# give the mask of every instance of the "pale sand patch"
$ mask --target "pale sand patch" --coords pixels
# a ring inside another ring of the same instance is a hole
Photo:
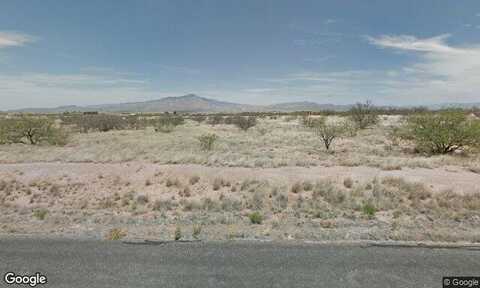
[[[247,179],[265,180],[280,185],[289,185],[298,181],[308,180],[313,181],[326,178],[342,182],[345,178],[349,177],[356,181],[363,183],[372,181],[374,178],[395,177],[401,178],[409,182],[416,182],[421,183],[435,191],[451,189],[459,193],[469,193],[480,192],[480,174],[469,171],[457,166],[448,166],[430,169],[422,168],[404,168],[400,170],[385,171],[378,168],[361,166],[351,167],[342,166],[318,167],[247,168],[241,167],[210,167],[199,165],[163,165],[139,162],[128,162],[124,163],[36,163],[0,164],[0,177],[5,177],[10,174],[15,176],[18,180],[26,183],[40,179],[58,179],[67,176],[71,182],[85,183],[95,190],[95,184],[102,182],[97,178],[102,177],[116,178],[130,184],[132,189],[139,188],[147,190],[144,183],[148,180],[154,181],[156,172],[168,177],[176,177],[185,184],[191,176],[197,175],[204,179],[208,179],[212,181],[216,178],[221,177],[233,181],[240,181]]]

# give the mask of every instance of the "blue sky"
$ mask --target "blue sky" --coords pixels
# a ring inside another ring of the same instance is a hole
[[[0,8],[0,110],[24,107],[48,107],[62,105],[81,105],[149,100],[192,93],[221,100],[257,104],[297,101],[343,104],[369,99],[378,104],[401,104],[422,105],[445,102],[480,102],[480,1],[403,0],[399,1],[285,1],[277,0],[207,1],[105,0],[99,1],[55,0],[1,0]]]

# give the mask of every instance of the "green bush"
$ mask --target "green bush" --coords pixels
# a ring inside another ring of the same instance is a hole
[[[362,207],[362,212],[369,218],[373,218],[375,215],[377,211],[377,209],[373,204],[369,203],[364,203],[364,205]]]
[[[86,133],[94,131],[103,132],[107,132],[113,130],[120,130],[125,129],[129,126],[129,121],[118,115],[104,114],[85,114],[81,115],[74,115],[63,119],[64,123],[73,124],[79,128],[81,132]]]
[[[207,117],[203,115],[196,115],[191,118],[191,119],[196,122],[200,124],[201,123],[205,121]]]
[[[116,241],[120,240],[126,236],[127,236],[127,232],[119,228],[114,228],[110,230],[109,230],[107,234],[105,235],[105,239],[108,240]]]
[[[232,121],[232,125],[233,124],[239,128],[244,131],[246,131],[250,128],[255,126],[257,123],[256,117],[252,116],[242,117],[244,116],[236,116],[230,121]]]
[[[175,128],[176,127],[184,124],[184,118],[180,116],[174,116],[166,115],[168,116],[163,116],[155,120],[153,124],[155,128],[155,131],[160,132],[167,133],[172,132]]]
[[[364,129],[370,126],[374,125],[379,122],[378,112],[375,108],[370,101],[363,103],[358,103],[352,107],[349,111],[349,117],[353,123],[354,123],[358,129]]]
[[[209,151],[213,149],[215,143],[218,138],[218,136],[217,135],[212,133],[213,134],[204,134],[197,138],[199,140],[200,144],[200,148],[205,151]]]
[[[315,118],[311,116],[307,115],[302,117],[302,125],[307,128],[313,128],[316,126],[317,126],[321,125],[325,123],[325,117],[319,117]]]
[[[261,224],[263,221],[263,215],[259,212],[253,212],[248,215],[248,216],[252,224]]]
[[[416,145],[418,151],[436,154],[444,154],[452,152],[457,149],[462,149],[470,147],[478,147],[480,144],[480,120],[469,119],[462,110],[448,110],[436,113],[425,113],[409,116],[406,122],[399,133],[400,137],[408,140],[412,140]]]
[[[345,123],[333,122],[328,122],[324,120],[317,120],[312,124],[312,128],[317,136],[319,136],[323,143],[326,150],[330,150],[331,146],[336,138],[343,136],[346,130]]]
[[[19,143],[35,145],[44,143],[52,145],[65,145],[67,141],[68,135],[62,128],[56,126],[52,120],[47,118],[23,116],[19,118],[5,119],[0,120],[0,144],[6,144]]]
[[[182,232],[180,226],[177,226],[174,233],[174,240],[177,241],[182,240],[180,239],[184,236],[182,236]]]
[[[208,118],[207,123],[213,126],[221,124],[225,123],[224,122],[224,117],[222,115],[218,114],[207,117]]]
[[[39,208],[41,209],[37,209],[33,211],[33,216],[39,220],[44,220],[49,212],[48,210],[44,208]]]

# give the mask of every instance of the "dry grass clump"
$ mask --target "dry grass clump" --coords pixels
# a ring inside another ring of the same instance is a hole
[[[190,187],[187,186],[183,188],[184,189],[179,191],[179,195],[182,197],[191,197],[192,193]]]
[[[157,200],[153,203],[152,208],[155,211],[168,211],[172,210],[177,206],[176,203],[169,199],[164,199],[166,200]]]
[[[140,205],[146,205],[149,201],[149,197],[146,195],[139,195],[138,197],[137,195],[136,203],[138,203]]]
[[[342,203],[345,199],[346,198],[345,191],[339,189],[335,186],[331,180],[321,180],[316,183],[312,193],[312,198],[317,200],[320,196],[321,197],[327,202],[333,205],[337,205]]]
[[[248,217],[251,223],[254,224],[262,224],[264,216],[263,218],[263,216],[260,212],[256,211],[249,214]]]
[[[213,190],[216,191],[222,188],[223,187],[229,187],[231,186],[231,182],[226,180],[222,178],[215,178],[213,182]]]
[[[194,175],[190,177],[189,180],[190,185],[194,185],[199,182],[200,178],[198,175]]]
[[[201,200],[202,204],[202,209],[208,211],[218,211],[219,209],[219,204],[218,202],[214,200],[209,197],[206,197]]]
[[[202,225],[195,224],[194,226],[193,224],[192,233],[192,237],[195,239],[199,239],[200,237],[200,236],[202,229]]]
[[[291,192],[295,194],[301,193],[302,192],[304,188],[302,183],[300,182],[296,182],[292,185],[291,190]]]
[[[44,220],[49,212],[49,210],[45,208],[38,208],[40,209],[35,209],[33,212],[33,217],[34,217],[39,220]]]
[[[167,178],[167,179],[165,183],[166,187],[171,187],[173,186],[179,188],[181,187],[181,182],[177,179],[179,178],[174,178],[171,177]]]
[[[343,182],[344,186],[349,189],[353,187],[353,183],[354,183],[352,179],[349,177],[347,178],[345,178]]]
[[[105,236],[105,239],[115,241],[120,240],[125,237],[127,236],[127,232],[125,230],[118,228],[114,228],[110,230],[109,230]]]

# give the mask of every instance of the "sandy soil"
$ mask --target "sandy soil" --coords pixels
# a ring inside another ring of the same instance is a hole
[[[72,182],[83,183],[90,186],[92,192],[98,191],[102,181],[99,177],[114,178],[118,177],[123,181],[130,182],[132,188],[138,188],[145,189],[145,181],[154,179],[156,174],[187,179],[195,174],[204,179],[208,179],[212,181],[216,178],[221,177],[235,181],[240,181],[246,179],[267,180],[279,184],[288,185],[297,181],[308,180],[313,181],[324,178],[341,181],[349,177],[358,182],[370,182],[373,178],[398,177],[410,182],[417,182],[422,183],[436,191],[451,189],[458,193],[469,193],[480,192],[480,174],[469,171],[457,166],[447,166],[433,169],[421,168],[385,171],[377,168],[360,166],[354,167],[339,166],[321,167],[246,168],[238,167],[210,167],[199,165],[160,165],[149,163],[133,162],[125,163],[108,163],[104,164],[84,163],[40,163],[0,164],[0,177],[6,177],[14,175],[19,180],[27,183],[39,179],[50,179],[67,178]]]
[[[102,164],[86,163],[44,163],[0,164],[0,189],[3,194],[0,217],[0,233],[13,233],[103,238],[114,228],[124,229],[128,238],[172,239],[177,227],[182,227],[182,238],[192,238],[194,227],[199,225],[203,226],[200,238],[211,239],[253,238],[270,239],[346,240],[364,239],[389,240],[467,241],[480,242],[479,217],[476,212],[455,212],[455,205],[442,220],[423,212],[426,208],[435,210],[429,200],[422,201],[421,207],[412,202],[415,212],[408,207],[393,207],[376,213],[374,218],[362,216],[362,211],[345,204],[349,212],[338,212],[333,216],[329,216],[330,206],[326,204],[317,210],[320,216],[310,216],[303,207],[311,201],[312,190],[298,193],[292,191],[294,184],[304,181],[314,183],[322,179],[329,179],[343,190],[353,192],[357,186],[361,191],[375,179],[393,177],[408,181],[422,183],[435,194],[449,189],[456,194],[473,195],[480,192],[480,175],[455,166],[431,169],[418,168],[387,171],[371,167],[294,167],[272,168],[212,167],[197,165],[162,165],[140,162]],[[265,218],[262,225],[251,225],[248,214],[258,209],[262,210]],[[278,195],[272,194],[279,187],[289,205],[278,212],[275,207]],[[263,208],[254,208],[256,194],[261,195]],[[345,179],[353,179],[353,188],[343,188]],[[44,218],[37,213],[40,208],[46,211]],[[235,203],[241,203],[241,208],[235,208]],[[468,200],[461,205],[469,206]],[[197,175],[198,181],[191,182]]]

